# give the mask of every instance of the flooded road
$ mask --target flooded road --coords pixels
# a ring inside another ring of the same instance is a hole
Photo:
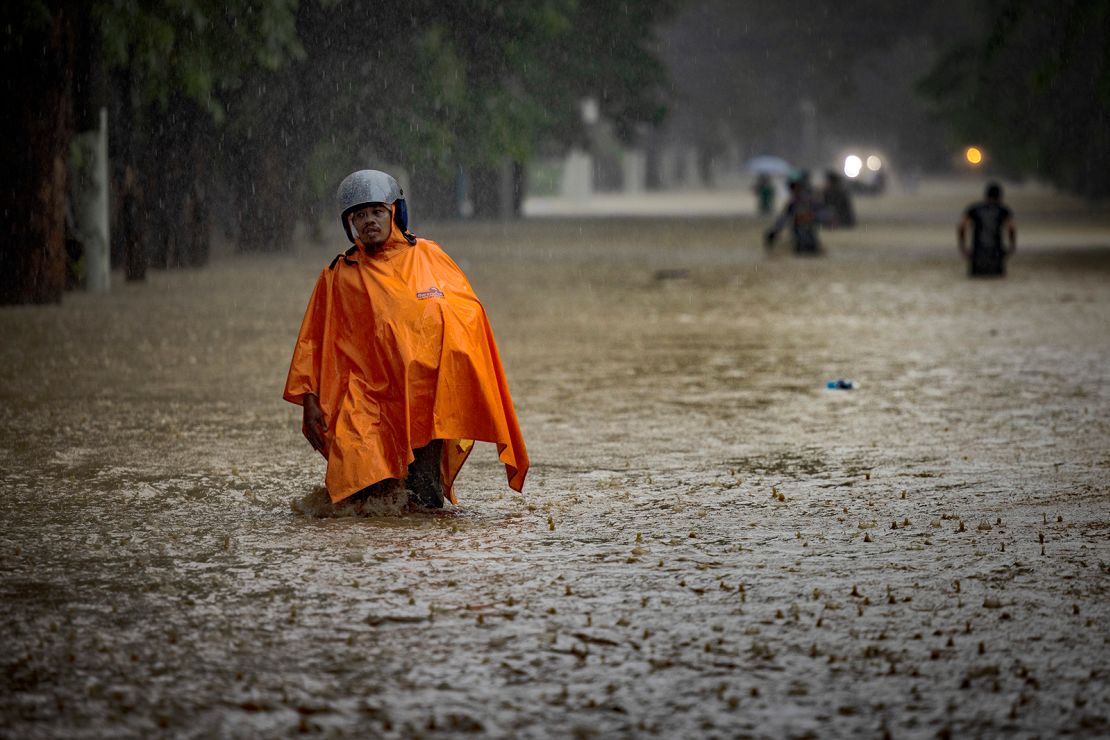
[[[986,736],[1110,734],[1110,220],[1066,200],[1015,193],[1020,247],[1005,281],[969,282],[953,247],[957,201],[858,201],[864,227],[823,236],[830,254],[812,261],[762,251],[759,221],[740,216],[421,226],[466,270],[491,317],[534,466],[522,496],[509,491],[492,445],[479,445],[456,483],[461,505],[436,516],[314,519],[292,510],[323,481],[323,463],[300,437],[299,409],[280,400],[292,344],[315,276],[342,245],[302,245],[294,255],[275,259],[224,257],[201,271],[154,273],[145,286],[120,285],[108,296],[69,294],[63,306],[0,309],[0,455],[2,594],[0,733],[7,737],[270,736],[309,732],[330,736],[671,737]],[[856,391],[825,390],[832,378],[853,378]]]

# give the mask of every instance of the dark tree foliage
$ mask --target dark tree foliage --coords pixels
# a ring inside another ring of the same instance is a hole
[[[919,85],[922,92],[936,103],[939,112],[966,141],[982,142],[996,167],[1013,175],[1042,175],[1061,188],[1089,197],[1110,196],[1110,59],[1110,0],[989,0],[980,5],[982,33],[972,41],[954,46]]]
[[[352,0],[71,0],[32,0],[3,4],[3,60],[8,70],[22,66],[25,74],[4,76],[6,99],[15,102],[15,115],[4,118],[5,173],[1,175],[7,242],[2,255],[0,300],[7,302],[58,300],[64,280],[65,160],[75,128],[87,126],[101,106],[108,106],[115,219],[113,256],[132,278],[141,278],[146,268],[204,264],[213,220],[220,220],[245,251],[274,251],[288,248],[296,221],[314,222],[327,213],[337,180],[356,166],[397,166],[410,174],[415,212],[453,216],[457,174],[470,171],[477,201],[488,202],[489,172],[510,173],[520,201],[523,164],[542,147],[565,146],[582,136],[578,102],[589,95],[624,136],[662,117],[665,73],[655,54],[655,27],[670,13],[673,0],[473,0],[462,4],[428,0],[369,4]]]
[[[432,48],[444,50],[461,64],[456,73],[461,83],[447,141],[437,160],[422,163],[448,175],[452,167],[463,167],[472,172],[476,211],[479,215],[494,215],[484,204],[493,201],[494,169],[512,160],[515,188],[514,200],[519,208],[524,164],[543,146],[564,148],[585,138],[579,104],[585,97],[595,98],[601,114],[613,124],[619,136],[629,142],[640,125],[658,123],[664,115],[666,70],[658,57],[656,27],[673,13],[672,3],[665,0],[630,2],[626,0],[553,0],[545,2],[483,0],[460,6],[427,4],[428,11],[439,15],[434,22],[438,37]]]
[[[304,54],[296,30],[296,0],[276,0],[260,3],[243,0],[178,0],[171,4],[155,0],[101,0],[93,5],[103,62],[112,73],[115,120],[112,139],[115,177],[120,184],[129,165],[137,174],[134,188],[119,187],[120,204],[142,199],[135,219],[117,219],[114,239],[118,245],[141,245],[145,252],[143,262],[155,267],[197,266],[207,262],[211,232],[211,198],[222,169],[217,134],[236,119],[230,104],[246,79],[261,71],[274,70]]]
[[[249,77],[233,96],[232,117],[222,139],[228,180],[234,186],[237,217],[259,202],[287,204],[283,212],[264,224],[247,229],[240,221],[240,246],[251,251],[284,248],[297,216],[313,220],[328,210],[337,180],[357,166],[404,167],[413,182],[409,196],[415,216],[455,216],[456,174],[469,171],[478,205],[493,178],[484,177],[514,161],[519,183],[521,167],[543,145],[566,146],[582,134],[578,102],[585,96],[597,96],[603,112],[626,134],[640,122],[658,120],[662,114],[664,72],[652,49],[655,25],[670,9],[665,0],[634,3],[608,0],[581,4],[572,0],[475,0],[465,3],[416,2],[376,5],[370,13],[362,2],[314,0],[300,5],[296,26],[306,54],[295,64]]]
[[[138,173],[136,188],[146,195],[140,218],[123,219],[129,228],[140,228],[156,264],[192,264],[203,262],[208,250],[203,184],[210,178],[209,155],[203,151],[203,130],[226,117],[221,95],[252,67],[274,67],[299,51],[293,20],[294,0],[253,3],[246,0],[95,0],[32,0],[0,4],[0,61],[5,71],[0,83],[9,111],[0,120],[0,144],[3,154],[0,182],[3,246],[0,252],[0,304],[59,301],[65,281],[67,158],[74,132],[89,127],[100,107],[113,101],[110,139],[114,155],[122,160],[114,170],[117,180],[130,164]]]

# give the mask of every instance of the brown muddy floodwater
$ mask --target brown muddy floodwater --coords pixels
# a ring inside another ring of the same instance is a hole
[[[1004,281],[966,280],[952,244],[956,200],[859,202],[864,228],[825,236],[830,254],[815,261],[764,253],[752,218],[529,221],[505,225],[428,225],[417,232],[440,241],[468,273],[491,316],[534,465],[523,496],[509,491],[491,445],[479,445],[457,483],[461,505],[442,514],[316,519],[292,511],[322,481],[323,465],[299,435],[299,409],[280,400],[288,359],[312,282],[342,244],[306,245],[277,259],[222,257],[205,270],[154,273],[145,286],[118,285],[110,295],[69,294],[62,306],[1,309],[0,544],[0,735],[7,737],[231,736],[532,737],[879,737],[1106,736],[1110,721],[1110,219],[1062,199],[1016,194],[1022,248]],[[857,391],[825,391],[827,379],[858,380]]]

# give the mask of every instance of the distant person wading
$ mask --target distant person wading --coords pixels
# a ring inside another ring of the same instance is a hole
[[[789,225],[793,241],[794,254],[802,256],[817,256],[823,251],[818,237],[819,205],[815,199],[807,176],[803,175],[794,178],[789,182],[790,198],[774,223],[764,234],[764,245],[768,251],[772,251],[779,232]]]
[[[826,184],[822,195],[823,199],[824,219],[829,225],[835,228],[853,228],[856,224],[855,213],[850,194],[845,186],[839,174],[829,169],[826,173]]]
[[[284,399],[303,406],[302,432],[311,445],[327,459],[326,488],[332,504],[394,492],[402,482],[414,506],[442,508],[445,499],[456,502],[452,484],[476,441],[495,442],[511,488],[522,491],[529,461],[491,328],[483,308],[464,274],[436,243],[409,234],[406,202],[395,179],[382,171],[360,169],[339,185],[340,221],[353,246],[336,257],[319,275],[299,332],[284,391]]]
[[[1002,188],[996,183],[990,183],[985,190],[985,200],[971,205],[966,209],[957,229],[959,251],[968,259],[969,275],[973,277],[999,277],[1005,275],[1005,260],[1016,251],[1016,231],[1012,211],[1002,203]],[[972,239],[971,250],[967,246],[967,232],[970,228]]]

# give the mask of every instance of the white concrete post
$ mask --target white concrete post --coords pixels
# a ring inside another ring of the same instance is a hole
[[[77,137],[82,151],[80,172],[76,197],[77,227],[84,245],[85,284],[88,291],[98,293],[108,292],[110,284],[110,271],[107,120],[107,109],[102,107],[99,112],[98,128],[94,131],[84,132]]]
[[[565,158],[561,189],[561,193],[564,198],[581,202],[589,199],[593,191],[593,158],[586,152],[578,148],[572,148]]]
[[[646,169],[647,159],[644,151],[632,149],[623,151],[621,162],[622,168],[623,191],[627,193],[643,193],[646,189]]]

